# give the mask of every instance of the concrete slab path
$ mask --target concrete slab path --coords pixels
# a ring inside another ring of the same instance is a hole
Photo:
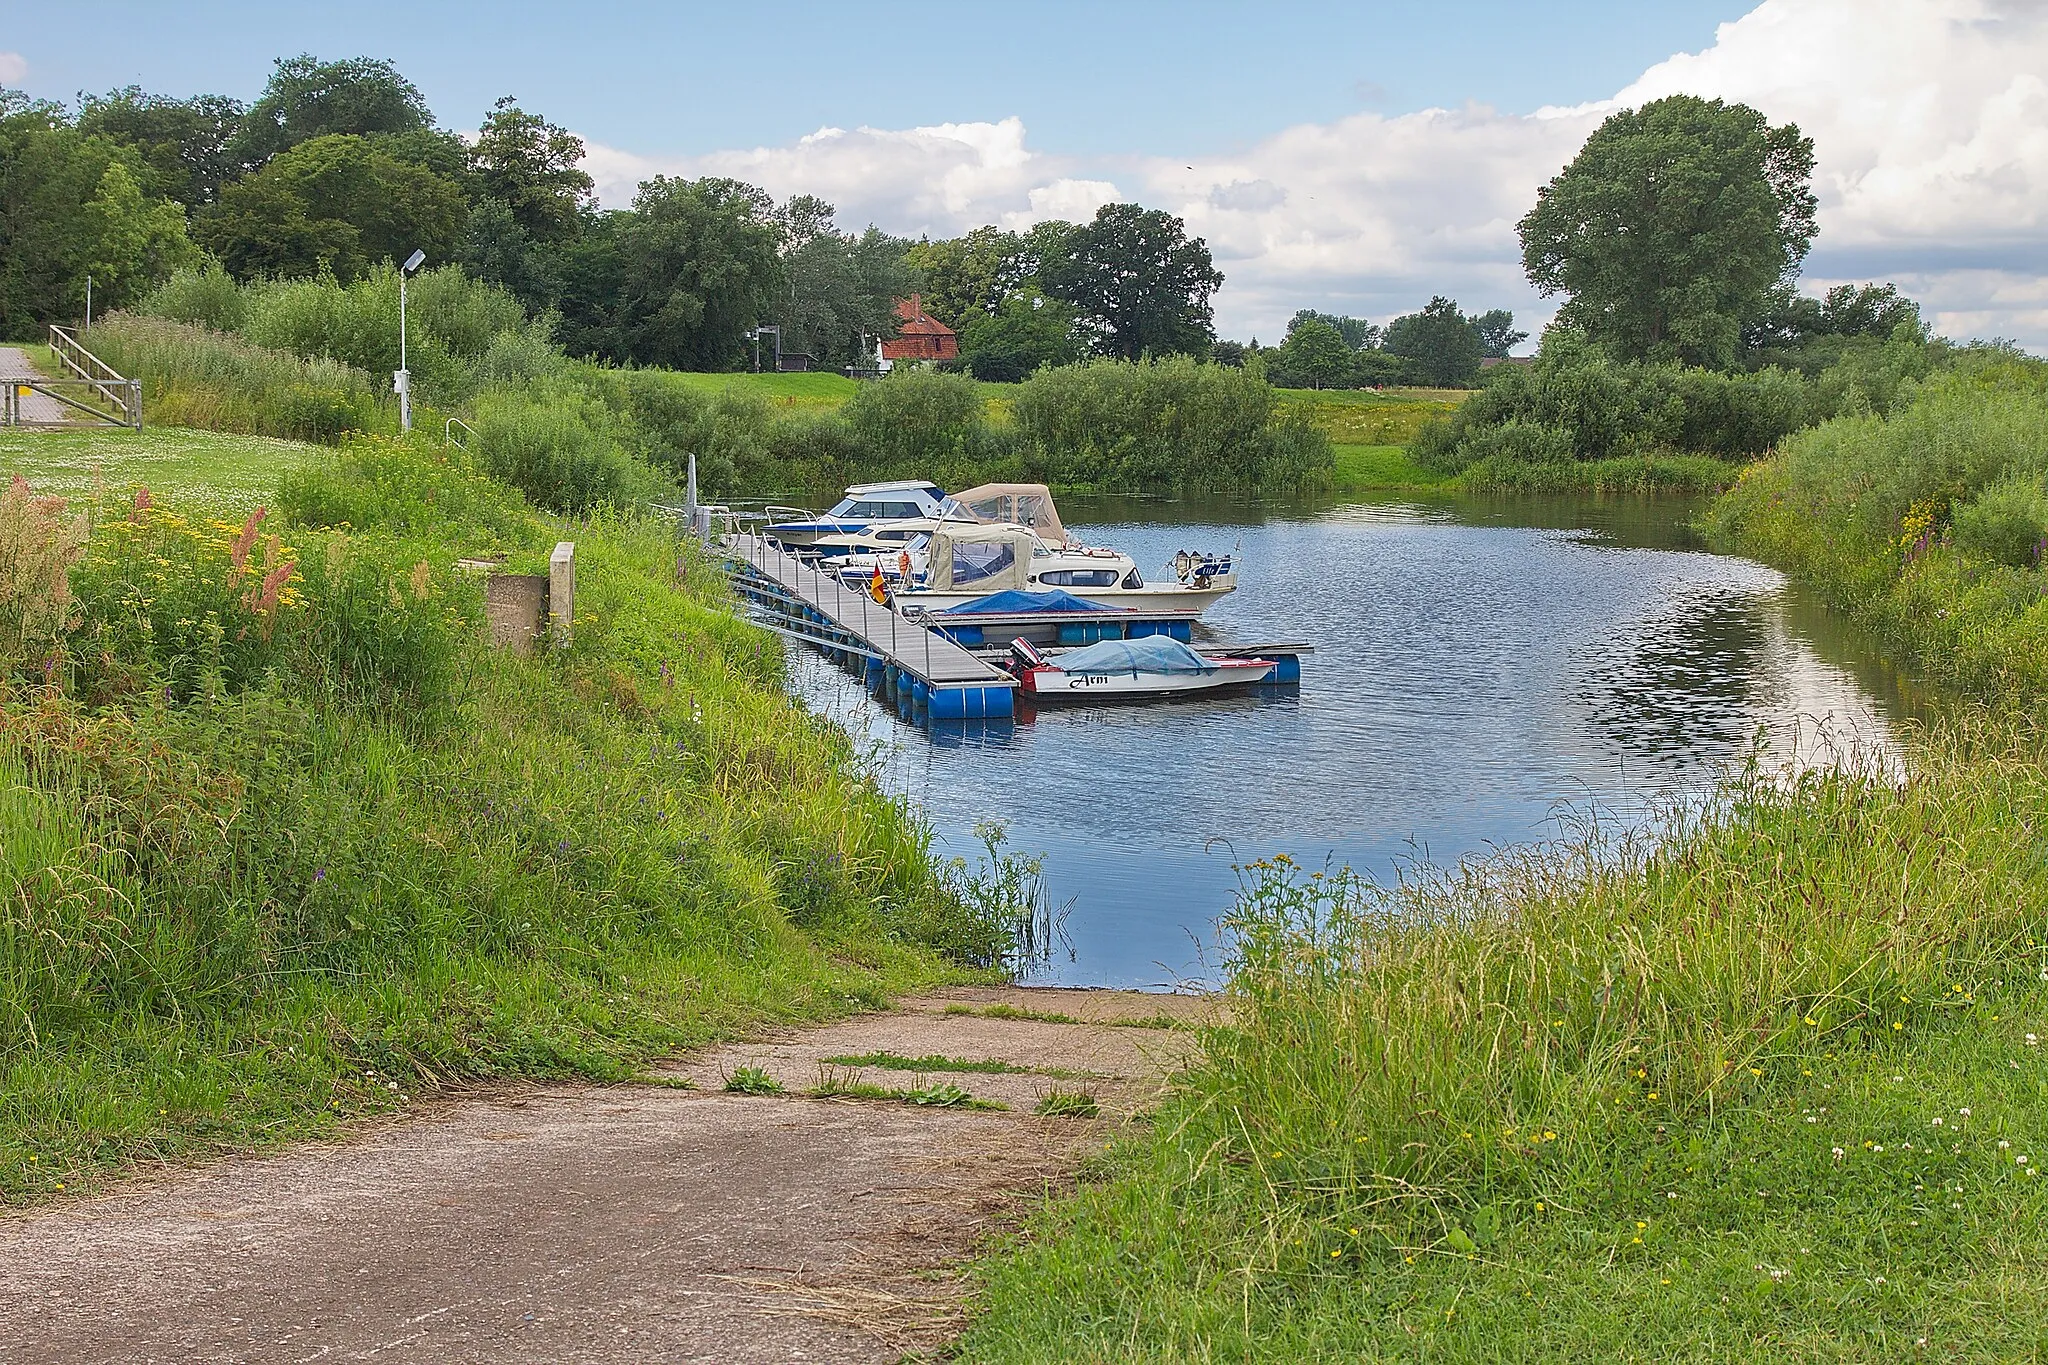
[[[56,400],[40,394],[31,394],[20,399],[20,411],[24,423],[63,423],[69,421],[68,410]],[[13,378],[45,378],[19,347],[0,346],[0,382]]]
[[[1192,1031],[1136,1025],[1203,1015],[1206,1000],[1121,993],[991,988],[946,992],[832,1026],[719,1049],[677,1063],[669,1077],[699,1086],[547,1087],[458,1101],[345,1143],[218,1163],[82,1201],[0,1220],[0,1364],[174,1362],[890,1362],[943,1344],[963,1321],[962,1263],[981,1239],[1069,1180],[1075,1167],[1149,1101],[1195,1043]],[[724,1093],[723,1080],[741,1066],[758,1067],[793,1092],[816,1086],[821,1071],[899,1090],[943,1082],[1011,1109],[926,1108],[890,1101]],[[1021,1070],[908,1072],[833,1060],[877,1054],[1004,1062]],[[1052,1090],[1093,1093],[1104,1111],[1094,1119],[1036,1117],[1029,1109]],[[1019,1011],[1088,1022],[1016,1018]]]

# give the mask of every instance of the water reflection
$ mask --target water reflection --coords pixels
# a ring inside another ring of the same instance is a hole
[[[1779,758],[1812,762],[1832,742],[1885,748],[1906,694],[1871,654],[1763,566],[1702,552],[1684,529],[1684,506],[1636,501],[1396,502],[1264,507],[1073,499],[1062,502],[1068,523],[1134,554],[1149,571],[1181,548],[1243,546],[1241,589],[1210,612],[1209,625],[1238,641],[1312,640],[1300,686],[1148,706],[1065,708],[920,732],[869,701],[858,682],[808,653],[797,670],[807,700],[871,743],[884,781],[920,804],[953,854],[971,853],[976,821],[1007,819],[1013,848],[1045,853],[1054,904],[1071,900],[1072,958],[1051,964],[1052,980],[1152,986],[1213,973],[1215,923],[1236,882],[1232,863],[1283,850],[1311,864],[1330,857],[1381,873],[1416,853],[1440,859],[1550,834],[1560,801],[1638,820],[1657,801],[1696,799],[1761,733]]]

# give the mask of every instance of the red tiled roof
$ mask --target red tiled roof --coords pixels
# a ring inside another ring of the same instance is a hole
[[[903,322],[899,329],[899,335],[917,335],[950,336],[956,335],[951,328],[924,313],[921,306],[921,296],[915,294],[906,299],[898,299],[895,304],[895,316]]]

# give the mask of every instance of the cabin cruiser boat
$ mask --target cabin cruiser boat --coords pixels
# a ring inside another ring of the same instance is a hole
[[[823,543],[837,537],[857,536],[881,525],[925,520],[934,523],[949,517],[972,521],[972,515],[966,512],[938,486],[922,479],[851,485],[842,500],[821,517],[799,508],[771,506],[766,509],[765,536],[785,550],[823,552]]]
[[[942,500],[937,510],[863,525],[857,529],[819,534],[803,548],[820,559],[844,562],[855,556],[894,554],[918,536],[931,533],[946,523],[999,523],[1026,526],[1051,545],[1069,544],[1069,535],[1060,520],[1050,491],[1043,484],[986,484]],[[864,499],[855,496],[872,489],[887,489],[894,485],[868,485],[847,489],[848,497],[841,507],[851,507],[850,519],[858,514]],[[771,523],[770,534],[775,535],[781,528]]]
[[[1278,666],[1273,660],[1204,656],[1187,643],[1160,634],[1133,639],[1107,640],[1050,658],[1022,638],[1012,641],[1010,665],[1025,696],[1038,701],[1104,700],[1133,699],[1192,694],[1267,682]]]
[[[1007,525],[947,526],[931,534],[923,577],[899,594],[900,602],[940,611],[1007,588],[1040,591],[1058,588],[1098,605],[1157,611],[1199,613],[1237,587],[1231,557],[1177,555],[1171,581],[1149,583],[1131,556],[1110,548],[1048,544],[1024,527]]]

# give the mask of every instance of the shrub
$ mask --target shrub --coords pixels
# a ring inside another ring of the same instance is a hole
[[[844,408],[844,420],[875,463],[884,468],[957,459],[983,430],[985,405],[975,381],[965,376],[921,368],[899,368],[880,381],[863,384]]]
[[[2044,493],[2042,475],[2035,474],[2005,479],[1986,488],[1974,499],[1957,507],[1952,521],[1955,547],[1966,556],[1988,563],[2028,567],[2041,563],[2044,541],[2048,536],[2048,493]]]
[[[247,316],[247,299],[242,287],[217,264],[208,263],[199,267],[180,269],[136,306],[135,311],[142,314],[229,332],[240,330]]]
[[[654,496],[662,486],[650,469],[627,453],[615,438],[613,420],[605,407],[576,388],[564,385],[526,391],[497,391],[478,400],[474,421],[480,458],[486,471],[523,492],[539,506],[576,514],[603,502],[623,504]]]

